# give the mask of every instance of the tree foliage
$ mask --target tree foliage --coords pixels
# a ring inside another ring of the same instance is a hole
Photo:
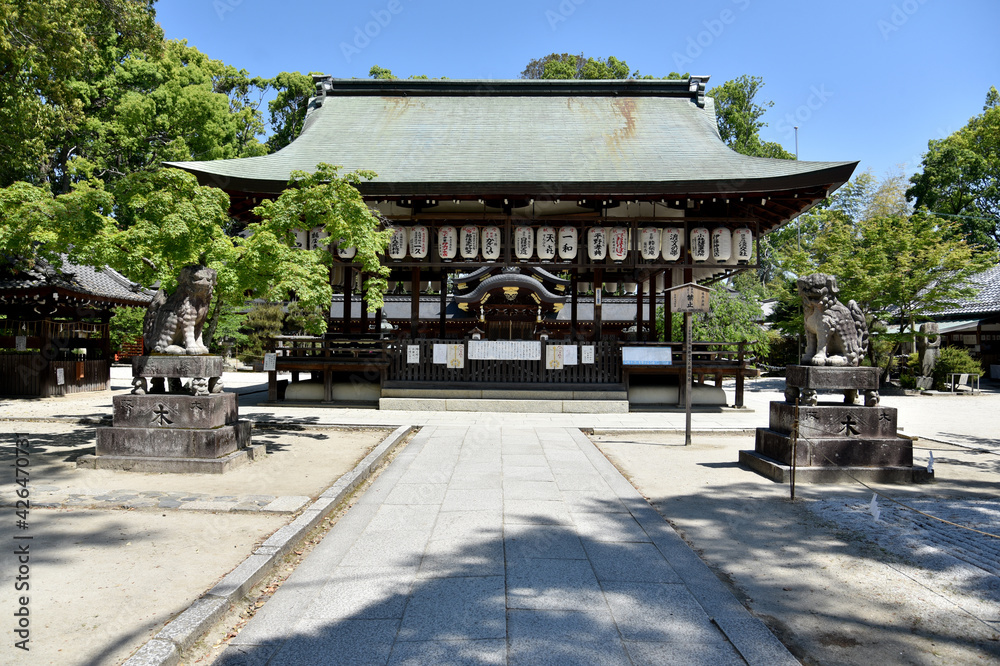
[[[652,75],[641,76],[638,70],[632,72],[625,61],[612,56],[605,58],[590,58],[581,53],[577,55],[565,53],[560,54],[552,53],[540,58],[531,60],[521,74],[521,79],[654,79]],[[680,79],[687,78],[688,74],[680,74],[672,71],[665,79]]]
[[[796,159],[793,155],[784,150],[779,143],[762,141],[758,132],[768,124],[761,119],[768,109],[773,106],[773,101],[758,102],[758,95],[764,84],[762,78],[743,75],[708,90],[707,94],[714,99],[719,130],[722,140],[735,151],[746,155],[786,159]]]
[[[1000,243],[1000,94],[995,87],[991,87],[981,114],[974,117],[963,128],[943,139],[929,141],[928,150],[922,161],[922,171],[910,178],[911,188],[905,193],[919,208],[924,207],[937,214],[952,216],[958,221],[961,232],[972,243],[990,249],[996,249]]]

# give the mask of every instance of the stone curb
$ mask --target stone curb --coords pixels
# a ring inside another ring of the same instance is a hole
[[[581,431],[596,436],[623,433],[640,433],[644,434],[685,432],[684,428],[672,427],[631,427],[627,426],[615,427],[605,427],[580,428]],[[756,428],[720,428],[716,429],[706,428],[692,429],[692,435],[722,436],[755,434]]]
[[[291,551],[295,544],[314,527],[370,475],[375,467],[415,428],[407,425],[398,427],[349,472],[341,477],[293,521],[275,532],[245,560],[204,595],[176,617],[126,661],[122,666],[174,666],[179,662],[182,651],[188,648],[210,629],[232,604],[238,601],[270,572],[278,560]]]

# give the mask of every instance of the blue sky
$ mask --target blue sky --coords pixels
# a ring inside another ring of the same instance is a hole
[[[455,0],[356,0],[352,2],[309,0],[159,0],[155,9],[168,38],[184,39],[212,57],[265,77],[282,71],[321,72],[340,77],[365,77],[373,64],[390,68],[400,78],[415,74],[453,78],[517,78],[529,61],[555,51],[618,58],[643,74],[663,76],[673,71],[712,75],[709,87],[746,73],[764,78],[763,98],[773,101],[762,136],[795,151],[794,124],[799,126],[799,158],[811,160],[859,160],[879,178],[902,163],[908,176],[916,171],[929,139],[945,137],[980,112],[990,85],[1000,87],[1000,3],[995,0],[839,0],[815,1],[716,0],[688,2],[585,0],[507,0],[503,2],[462,2]]]

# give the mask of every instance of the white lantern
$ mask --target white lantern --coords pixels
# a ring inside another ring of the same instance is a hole
[[[617,291],[619,286],[617,282],[605,282],[604,285],[604,295],[614,295]]]
[[[733,243],[735,247],[735,255],[738,264],[745,264],[749,263],[752,257],[753,247],[753,234],[750,229],[745,227],[736,229],[733,234]]]
[[[457,255],[457,232],[455,228],[451,226],[441,226],[438,231],[438,249],[440,258],[444,260],[451,260]]]
[[[500,230],[498,226],[487,226],[482,231],[481,237],[482,253],[484,259],[488,261],[494,261],[498,259],[501,253]]]
[[[614,227],[611,232],[611,236],[609,246],[609,254],[613,262],[622,262],[626,258],[629,244],[628,239],[628,230],[624,227]]]
[[[463,259],[475,259],[478,253],[479,239],[479,232],[476,226],[466,225],[461,228],[459,242],[461,255]]]
[[[559,229],[558,236],[558,250],[560,259],[565,260],[575,260],[577,253],[577,241],[578,239],[576,227],[568,226],[564,226]]]
[[[590,283],[586,282],[578,282],[577,287],[577,293],[581,294],[590,293],[591,287]]]
[[[691,230],[691,243],[690,248],[692,259],[696,262],[702,262],[707,261],[710,255],[710,234],[707,228],[701,227],[697,227]]]
[[[342,245],[346,242],[344,239],[341,239],[337,249],[338,256],[342,259],[346,260],[350,260],[354,258],[357,251],[355,247],[347,246]]]
[[[415,259],[423,259],[428,255],[430,241],[429,238],[429,232],[426,226],[419,225],[411,227],[409,235],[410,256]]]
[[[344,268],[341,266],[334,266],[332,269],[331,282],[331,286],[342,286],[344,279]]]
[[[304,230],[298,229],[294,229],[293,231],[295,239],[295,246],[299,249],[307,249],[308,245],[308,233]]]
[[[625,282],[623,285],[623,292],[627,295],[636,295],[638,290],[638,284],[635,282]]]
[[[607,230],[603,227],[594,227],[588,230],[588,253],[591,260],[595,261],[604,260],[607,255]]]
[[[683,246],[683,230],[678,227],[667,227],[663,229],[661,236],[661,251],[663,259],[667,261],[677,261],[681,259]]]
[[[328,250],[328,244],[322,241],[330,235],[324,231],[322,227],[317,226],[310,230],[309,237],[310,243],[309,248],[315,250]]]
[[[515,256],[520,260],[527,260],[531,258],[533,251],[533,245],[534,235],[531,228],[526,226],[520,226],[515,228],[514,235],[514,240]]]
[[[660,254],[660,245],[661,235],[659,229],[652,227],[646,227],[641,230],[640,235],[640,250],[642,258],[646,260],[654,260],[658,258]]]
[[[406,257],[407,249],[407,231],[405,227],[395,227],[388,246],[388,253],[390,257],[395,260],[400,260]]]
[[[732,253],[732,238],[731,233],[726,227],[719,227],[712,230],[711,235],[711,245],[712,257],[715,262],[722,263],[728,261]]]
[[[547,261],[554,258],[556,251],[556,231],[554,227],[548,226],[542,226],[537,230],[536,241],[537,254],[539,259]]]
[[[661,272],[656,275],[655,283],[656,293],[659,294],[663,293],[665,291],[666,277],[666,272]]]

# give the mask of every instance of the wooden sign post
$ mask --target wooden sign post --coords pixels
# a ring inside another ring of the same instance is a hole
[[[691,445],[691,397],[693,376],[692,363],[692,312],[709,312],[709,306],[711,289],[694,283],[687,283],[670,289],[671,307],[673,312],[684,312],[684,340],[685,374],[685,445]]]

